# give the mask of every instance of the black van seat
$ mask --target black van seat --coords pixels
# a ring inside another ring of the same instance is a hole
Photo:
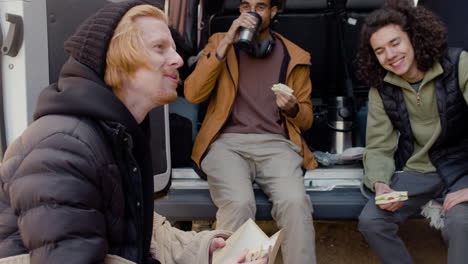
[[[220,32],[224,32],[228,31],[231,25],[233,20],[239,16],[239,6],[240,0],[226,0],[223,7],[221,14],[212,17],[209,23],[209,29],[208,31],[210,36],[216,33]]]
[[[329,27],[326,15],[328,7],[327,0],[317,0],[313,1],[307,0],[288,0],[285,5],[283,10],[278,15],[279,23],[276,25],[275,30],[301,47],[311,53],[313,66],[311,70],[311,78],[313,81],[313,97],[321,97],[320,91],[326,91],[331,80],[331,71],[328,60],[329,44]],[[219,32],[224,32],[228,30],[233,20],[239,16],[238,1],[233,0],[231,1],[226,1],[222,14],[213,17],[210,22],[209,27],[210,35]]]
[[[311,54],[311,78],[313,85],[313,90],[312,97],[323,97],[324,93],[329,90],[329,86],[332,82],[332,72],[330,60],[330,29],[329,20],[327,16],[328,5],[326,0],[317,0],[313,1],[307,0],[287,0],[284,11],[278,15],[279,22],[276,26],[275,30]]]
[[[368,88],[361,82],[357,80],[354,74],[356,70],[353,62],[358,48],[360,36],[360,32],[365,19],[370,12],[383,6],[384,4],[384,0],[348,0],[346,4],[345,13],[345,19],[343,20],[343,29],[345,53],[346,53],[348,66],[349,67],[354,86],[354,91],[357,96],[367,97]]]
[[[443,21],[445,23],[448,30],[448,45],[452,47],[457,47],[464,48],[464,50],[468,51],[468,31],[465,27],[460,25],[467,25],[467,20],[466,15],[468,8],[468,1],[464,0],[453,0],[449,1],[441,0],[419,0],[418,4],[428,8],[437,14]]]
[[[362,12],[370,12],[374,10],[383,6],[385,1],[383,0],[347,0],[346,5],[346,9],[348,10],[352,10]]]
[[[313,12],[322,11],[327,8],[329,4],[327,0],[287,0],[284,8],[284,12],[299,13],[308,13]]]

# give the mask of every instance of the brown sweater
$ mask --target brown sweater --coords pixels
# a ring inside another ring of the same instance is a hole
[[[279,40],[271,52],[268,56],[261,58],[250,56],[244,52],[239,51],[239,89],[234,104],[232,112],[221,133],[263,134],[276,134],[285,135],[285,131],[281,124],[281,118],[279,110],[276,104],[276,97],[274,93],[271,89],[272,85],[278,83],[282,64],[284,57],[283,43]]]

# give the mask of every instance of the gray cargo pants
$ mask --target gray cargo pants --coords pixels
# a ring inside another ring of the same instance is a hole
[[[234,231],[250,218],[255,219],[256,209],[256,202],[252,186],[253,182],[257,183],[272,203],[272,217],[280,228],[285,228],[285,237],[281,247],[284,263],[299,264],[316,264],[315,247],[315,233],[312,218],[312,205],[309,197],[305,192],[302,169],[303,159],[298,153],[300,149],[294,143],[280,135],[266,134],[240,134],[228,133],[220,136],[216,141],[212,143],[206,156],[203,160],[201,166],[203,170],[207,175],[212,200],[218,208],[216,216],[217,220],[217,229]]]
[[[388,264],[402,264],[413,263],[412,259],[407,250],[402,240],[396,235],[400,224],[404,222],[408,217],[413,215],[419,211],[422,206],[432,199],[439,197],[448,190],[437,173],[398,172],[393,175],[392,182],[390,187],[397,191],[408,191],[409,199],[405,201],[403,207],[394,212],[382,210],[376,205],[374,200],[372,199],[366,204],[359,218],[359,231],[364,235],[370,246],[375,252],[381,263]],[[448,264],[459,264],[468,262],[468,203],[466,202],[457,205],[447,212],[444,219],[445,225],[442,231],[445,240],[448,246]],[[447,191],[452,192],[464,188],[456,184]]]

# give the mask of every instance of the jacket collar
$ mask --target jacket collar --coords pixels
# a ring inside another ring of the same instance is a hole
[[[439,62],[435,62],[433,66],[424,74],[423,80],[421,84],[421,87],[430,82],[439,76],[443,74],[444,70]],[[410,84],[405,80],[399,76],[391,72],[387,72],[387,73],[384,79],[385,82],[395,85],[402,88],[407,88],[413,90]]]
[[[274,34],[283,41],[284,44],[291,58],[290,62],[288,66],[287,75],[289,75],[292,70],[293,70],[295,66],[300,65],[306,65],[310,66],[311,64],[311,59],[310,54],[280,34],[275,32]]]

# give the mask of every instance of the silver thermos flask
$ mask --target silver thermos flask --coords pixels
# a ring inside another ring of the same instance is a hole
[[[331,142],[330,153],[336,154],[340,154],[345,150],[352,147],[352,136],[354,113],[353,101],[351,97],[338,96],[330,98],[328,105],[328,125],[330,132]]]
[[[256,35],[259,28],[262,23],[262,19],[260,15],[258,13],[254,12],[249,12],[247,13],[253,16],[257,19],[257,21],[256,26],[253,28],[249,28],[241,27],[239,31],[239,39],[236,43],[237,47],[241,49],[250,54],[253,54],[255,51],[256,39]]]

